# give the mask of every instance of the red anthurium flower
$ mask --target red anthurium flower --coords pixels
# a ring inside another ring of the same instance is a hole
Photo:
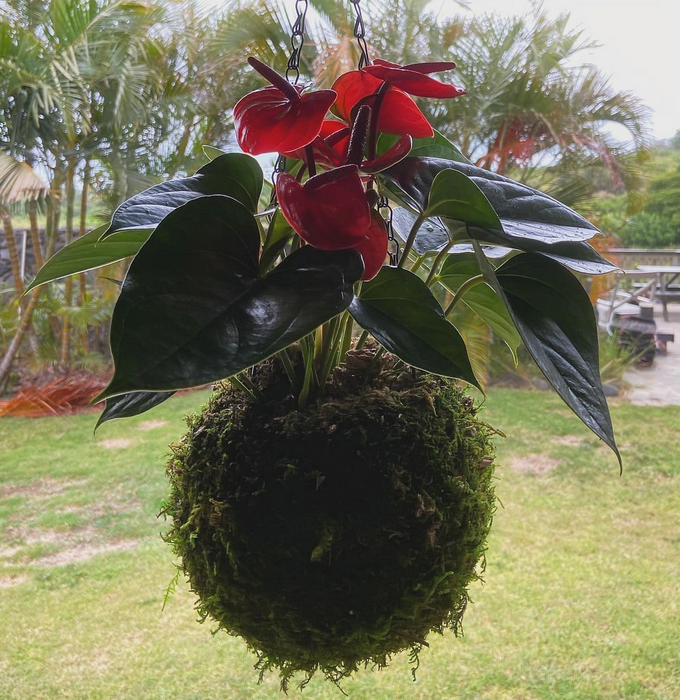
[[[371,223],[362,242],[355,246],[362,256],[365,268],[362,280],[368,280],[373,279],[379,272],[385,262],[388,250],[388,240],[386,227],[384,221],[377,212],[372,212]]]
[[[362,242],[371,224],[371,211],[356,165],[345,165],[312,177],[303,186],[289,173],[281,173],[276,180],[277,198],[283,214],[293,229],[310,245],[325,250],[339,250],[355,247]]]
[[[434,134],[433,129],[414,101],[402,91],[393,87],[383,95],[377,125],[377,131],[399,135],[409,135],[415,138],[431,138]],[[339,77],[333,85],[333,89],[337,94],[334,111],[345,121],[350,123],[353,109],[359,102],[374,107],[376,99],[375,95],[383,83],[382,80],[359,70],[346,73]]]
[[[398,141],[380,156],[372,160],[363,161],[361,168],[362,171],[371,174],[380,172],[396,164],[408,155],[412,147],[412,140],[411,136],[407,135],[401,137]]]
[[[242,150],[253,155],[270,152],[290,152],[306,146],[314,140],[319,133],[325,117],[335,99],[336,93],[332,90],[322,90],[302,94],[302,88],[291,85],[285,78],[253,57],[248,59],[251,66],[271,82],[273,86],[263,88],[250,93],[241,99],[234,108],[233,116],[237,140]]]
[[[315,163],[331,167],[336,167],[345,163],[350,130],[344,123],[334,120],[326,119],[322,124],[319,134],[313,143]],[[291,152],[282,152],[284,157],[307,161],[307,155],[305,147]]]
[[[452,98],[465,94],[465,90],[455,85],[444,83],[431,77],[427,74],[455,68],[456,64],[452,62],[422,63],[403,66],[379,59],[375,60],[374,65],[365,66],[362,70],[372,76],[388,83],[412,95],[433,98]]]

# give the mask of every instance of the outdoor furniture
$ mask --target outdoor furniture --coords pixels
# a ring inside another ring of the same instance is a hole
[[[616,315],[634,315],[639,313],[639,303],[645,303],[652,304],[657,290],[658,280],[655,275],[649,281],[650,273],[637,270],[622,270],[616,273],[614,284],[608,295],[608,299],[598,300],[598,307],[604,310],[604,314],[597,313],[600,318],[600,325],[605,327],[608,333],[612,333]],[[634,283],[632,290],[620,289],[620,281],[632,278],[645,278],[642,283]]]
[[[671,301],[680,301],[680,287],[672,284],[680,277],[680,266],[643,265],[639,265],[637,270],[641,273],[654,276],[653,281],[655,285],[652,299],[658,299],[662,304],[664,320],[669,322],[667,303]]]

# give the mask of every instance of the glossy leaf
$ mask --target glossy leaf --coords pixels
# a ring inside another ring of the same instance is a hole
[[[228,153],[229,152],[209,145],[203,145],[202,149],[205,154],[211,161],[214,160],[220,156]]]
[[[449,243],[451,236],[448,229],[436,218],[425,220],[421,225],[415,239],[413,247],[414,251],[420,255],[430,251],[437,251]],[[403,207],[395,207],[393,211],[393,225],[395,233],[405,242],[418,217],[410,210]]]
[[[616,444],[610,417],[599,374],[599,351],[596,319],[588,296],[578,280],[559,264],[536,254],[527,253],[513,257],[494,272],[482,254],[477,256],[484,269],[487,281],[504,297],[523,342],[548,381],[565,402],[587,426],[614,451],[621,464],[621,459]]]
[[[252,214],[234,198],[212,195],[189,202],[165,217],[131,265],[114,311],[111,328],[111,345],[115,366],[114,377],[100,399],[135,391],[167,391],[204,384],[231,376],[263,360],[311,332],[316,327],[346,309],[353,298],[353,285],[363,274],[362,258],[355,250],[325,252],[307,245],[294,253],[265,276],[258,275],[259,230]]]
[[[463,222],[469,226],[473,226],[489,231],[504,231],[501,223],[495,211],[479,187],[468,177],[452,169],[446,169],[439,172],[433,180],[431,185],[426,208],[424,214],[429,217],[438,216]]]
[[[431,157],[442,158],[469,164],[470,162],[459,150],[457,147],[438,131],[434,130],[434,137],[428,138],[413,139],[409,157]],[[379,155],[385,152],[395,144],[400,137],[392,134],[382,133],[379,137],[377,143],[377,152]]]
[[[587,240],[598,233],[596,227],[571,209],[545,194],[510,179],[472,165],[453,160],[410,155],[393,167],[383,172],[382,176],[390,181],[392,188],[405,204],[419,211],[424,211],[427,206],[431,187],[436,176],[444,170],[453,169],[470,178],[484,194],[503,223],[505,236],[499,241],[493,235],[489,242],[502,244],[508,241],[534,240],[551,245],[558,242]]]
[[[360,296],[354,299],[349,310],[356,322],[375,337],[385,348],[407,363],[426,371],[445,376],[459,378],[479,387],[473,372],[464,342],[458,330],[445,319],[442,309],[430,290],[420,278],[405,269],[384,267],[377,277],[363,285]]]
[[[102,424],[110,420],[135,416],[151,410],[173,396],[175,392],[139,392],[124,394],[106,399],[106,405],[95,426],[95,430]]]
[[[482,283],[468,289],[462,297],[459,303],[465,304],[473,311],[509,346],[516,363],[516,352],[521,340],[504,299],[500,296],[486,283]],[[467,280],[482,274],[474,252],[464,254],[448,254],[439,272],[437,279],[450,291],[454,294]]]
[[[105,239],[100,240],[102,234],[106,227],[102,226],[76,239],[55,253],[40,270],[27,289],[26,293],[38,286],[65,277],[103,266],[135,255],[148,238],[152,231],[144,229],[120,232]]]
[[[103,235],[108,236],[118,231],[154,227],[176,208],[198,197],[209,195],[226,195],[232,197],[244,205],[252,212],[256,212],[263,183],[263,174],[257,160],[243,153],[228,153],[219,156],[198,170],[194,176],[170,181],[154,186],[132,197],[123,203],[114,213],[110,226]]]

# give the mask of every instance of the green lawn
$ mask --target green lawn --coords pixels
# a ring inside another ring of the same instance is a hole
[[[626,466],[621,478],[613,456],[551,394],[500,390],[491,393],[482,416],[509,435],[499,446],[497,491],[501,501],[489,545],[484,585],[475,586],[462,638],[432,636],[430,649],[422,653],[417,682],[413,683],[407,658],[399,657],[383,672],[364,671],[342,686],[351,698],[365,700],[483,698],[505,699],[680,698],[680,407],[641,408],[620,404],[612,410]],[[251,656],[240,639],[211,634],[209,624],[197,624],[190,593],[183,584],[162,611],[163,594],[174,573],[170,550],[158,536],[166,525],[156,517],[165,495],[164,459],[168,443],[183,434],[182,415],[205,402],[205,392],[180,396],[138,419],[107,424],[92,436],[96,413],[62,418],[0,419],[0,698],[248,699],[279,698],[277,678],[269,677],[258,687]],[[316,678],[301,696],[310,700],[342,697],[337,689]]]

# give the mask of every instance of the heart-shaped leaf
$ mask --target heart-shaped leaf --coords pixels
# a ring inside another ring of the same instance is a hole
[[[407,204],[420,211],[426,208],[432,182],[442,170],[453,169],[467,176],[479,187],[491,204],[500,219],[535,224],[548,224],[545,232],[535,225],[530,233],[539,240],[556,242],[557,233],[560,240],[583,240],[597,234],[597,228],[570,208],[549,196],[528,186],[487,170],[453,160],[411,155],[381,174],[397,186],[407,197]],[[562,227],[569,229],[584,229],[584,231],[562,231]]]
[[[71,275],[100,267],[135,255],[150,235],[151,230],[147,229],[120,232],[101,240],[102,234],[106,227],[100,227],[76,239],[55,253],[40,270],[27,289],[26,293],[38,286]]]
[[[154,408],[173,396],[175,392],[172,391],[168,392],[137,392],[124,394],[106,399],[106,405],[95,426],[95,430],[102,424],[110,420],[135,416],[143,413]]]
[[[596,275],[611,273],[619,268],[603,257],[587,242],[572,242],[543,245],[537,240],[529,245],[537,252],[558,262],[568,268],[581,274]],[[450,242],[451,233],[439,218],[428,218],[421,225],[414,242],[413,249],[419,256],[429,252],[437,252]],[[402,241],[406,241],[409,233],[418,218],[411,210],[404,207],[395,207],[393,211],[393,225],[395,233]],[[503,258],[518,250],[514,248],[484,244],[482,247],[487,258]],[[450,248],[450,253],[469,253],[474,252],[472,243],[457,243]]]
[[[469,164],[470,162],[459,150],[459,149],[437,130],[434,130],[434,137],[428,138],[414,139],[410,153],[411,157],[430,157],[443,158]],[[378,154],[382,154],[395,144],[399,137],[391,134],[384,133],[378,138],[377,149]]]
[[[396,355],[406,363],[435,374],[462,379],[475,386],[479,387],[473,372],[464,342],[458,330],[445,319],[442,309],[430,290],[420,278],[405,269],[389,267],[383,267],[380,273],[371,281],[363,285],[360,297],[355,298],[349,309],[356,322],[375,337],[385,348]]]
[[[478,186],[468,177],[459,172],[452,169],[446,169],[439,172],[432,181],[426,207],[424,214],[429,217],[438,216],[463,222],[470,227],[476,227],[486,231],[503,232],[503,227],[494,209]]]
[[[516,352],[521,340],[504,299],[500,296],[486,283],[481,283],[468,289],[461,298],[460,302],[466,305],[480,317],[508,346],[516,362]],[[448,254],[437,276],[438,281],[450,291],[455,294],[466,281],[481,274],[480,268],[474,253],[465,254]]]
[[[263,174],[257,160],[243,153],[228,153],[219,156],[199,169],[192,177],[183,178],[162,183],[135,195],[126,201],[115,211],[110,226],[102,236],[109,236],[118,231],[154,227],[174,209],[198,197],[217,194],[230,196],[240,202],[252,212],[256,212],[263,183]]]
[[[200,385],[228,377],[263,360],[296,341],[348,307],[353,297],[353,285],[363,274],[362,258],[355,250],[323,251],[307,246],[295,252],[265,276],[258,275],[259,230],[252,214],[242,204],[227,196],[208,196],[189,202],[166,216],[131,264],[114,311],[111,327],[111,345],[115,366],[114,377],[99,399],[136,391],[166,391]]]
[[[476,243],[478,260],[490,285],[505,298],[512,317],[525,345],[546,378],[560,396],[584,423],[614,451],[621,464],[621,459],[616,444],[610,417],[599,374],[599,351],[596,319],[588,296],[578,280],[561,265],[542,256],[530,253],[517,255],[505,263],[494,272]]]

